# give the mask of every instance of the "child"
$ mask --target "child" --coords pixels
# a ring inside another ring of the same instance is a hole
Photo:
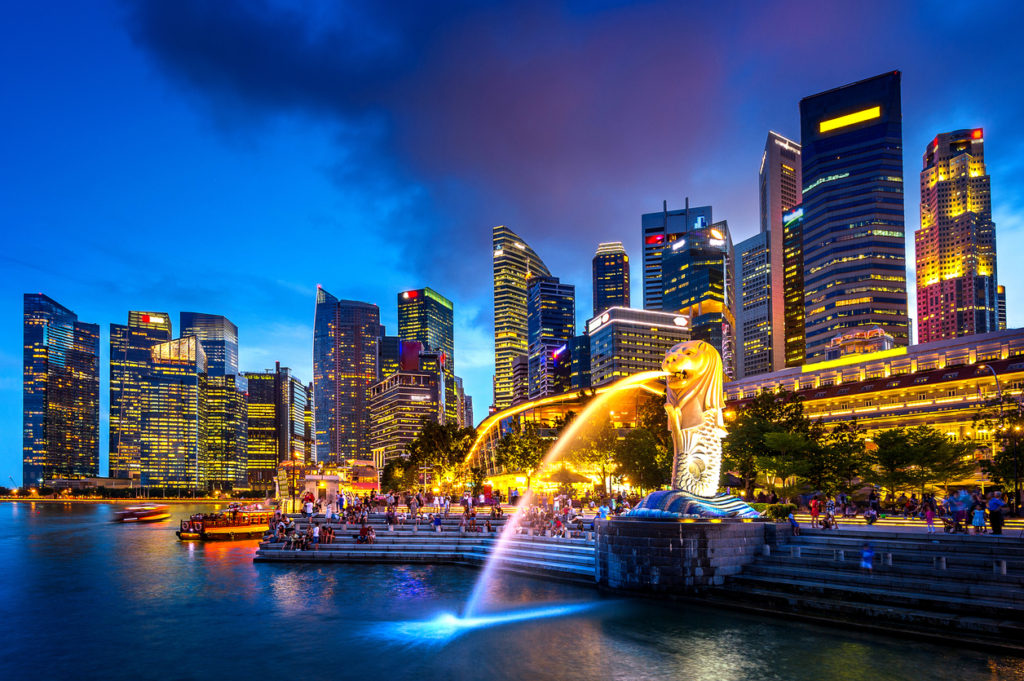
[[[873,557],[874,553],[872,545],[868,542],[864,542],[862,549],[862,557],[860,566],[862,570],[865,570],[869,573],[873,570]]]
[[[978,535],[985,533],[985,511],[984,506],[977,504],[972,512],[972,518],[973,534]]]
[[[800,536],[800,529],[798,524],[792,512],[788,516],[788,520],[790,524],[793,531],[794,536]]]

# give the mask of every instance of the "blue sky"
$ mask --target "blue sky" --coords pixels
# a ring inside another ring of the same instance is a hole
[[[713,204],[716,219],[728,219],[736,242],[757,231],[757,171],[766,132],[797,136],[799,98],[891,69],[903,70],[903,91],[908,263],[918,219],[917,175],[925,145],[940,131],[984,126],[999,246],[1000,280],[1008,286],[1010,324],[1019,326],[1024,280],[1013,260],[1024,245],[1024,134],[1022,130],[1024,53],[1015,34],[1024,17],[1020,3],[659,3],[377,3],[236,1],[6,3],[0,25],[3,91],[0,190],[4,246],[0,256],[0,474],[21,480],[21,294],[41,290],[102,328],[104,424],[107,405],[107,335],[110,322],[124,323],[130,309],[224,313],[239,326],[241,368],[258,371],[278,361],[310,380],[313,304],[318,282],[336,296],[378,303],[385,325],[395,330],[397,291],[429,285],[455,301],[457,366],[481,418],[489,402],[493,367],[490,228],[505,223],[531,243],[557,276],[577,285],[579,322],[590,313],[590,260],[599,241],[622,240],[634,261],[633,296],[639,301],[639,214],[684,201]],[[106,473],[106,425],[101,436],[101,473]]]

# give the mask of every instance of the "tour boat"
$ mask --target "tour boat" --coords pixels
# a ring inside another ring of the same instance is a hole
[[[194,514],[187,520],[182,520],[176,534],[180,540],[236,540],[261,538],[269,529],[269,522],[274,516],[274,510],[245,508],[229,508],[227,512]]]
[[[164,505],[147,505],[145,506],[129,507],[120,511],[115,512],[113,520],[115,522],[129,523],[140,522],[153,522],[165,520],[170,517],[168,506]]]

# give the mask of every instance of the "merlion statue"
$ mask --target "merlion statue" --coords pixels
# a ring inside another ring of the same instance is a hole
[[[667,354],[661,368],[668,373],[665,409],[668,417],[668,428],[672,437],[674,452],[671,480],[672,487],[703,497],[712,497],[717,493],[722,462],[723,414],[724,403],[722,362],[717,349],[703,341],[690,341],[675,345]]]
[[[705,341],[689,341],[673,346],[666,355],[661,368],[668,374],[665,407],[674,450],[671,480],[673,489],[653,492],[626,516],[632,519],[712,518],[756,518],[759,514],[743,500],[733,495],[717,493],[722,465],[722,439],[725,435],[723,417],[724,402],[722,361],[717,349]]]

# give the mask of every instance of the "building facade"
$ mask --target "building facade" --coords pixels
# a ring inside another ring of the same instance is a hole
[[[569,381],[571,390],[580,390],[591,387],[591,370],[590,337],[585,333],[573,337],[569,346],[571,364]]]
[[[563,392],[569,388],[570,358],[568,345],[575,334],[575,286],[561,283],[557,277],[534,276],[527,281],[528,375],[528,398],[533,399],[541,396]]]
[[[458,420],[458,402],[455,383],[454,323],[452,302],[432,289],[425,288],[398,293],[398,314],[399,338],[404,341],[419,341],[425,350],[444,352],[444,364],[445,418],[453,422]]]
[[[109,476],[113,478],[136,478],[140,477],[141,457],[140,426],[143,378],[149,371],[153,348],[157,345],[172,340],[172,326],[170,318],[166,313],[135,311],[130,311],[127,325],[111,324],[109,362],[110,382],[109,449]]]
[[[861,326],[880,326],[903,347],[910,341],[907,308],[902,151],[902,121],[899,72],[892,72],[805,98],[800,102],[801,122],[805,353],[807,362],[823,361],[830,338]]]
[[[770,253],[770,232],[762,232],[736,245],[737,280],[739,284],[737,311],[737,341],[738,351],[737,372],[738,377],[773,371],[774,345],[773,327],[783,325],[774,325],[771,312],[772,294],[772,259]]]
[[[244,374],[248,385],[247,408],[247,472],[248,484],[251,489],[272,491],[274,478],[280,464],[289,461],[311,463],[314,458],[314,439],[312,409],[312,385],[303,383],[278,362],[274,369]]]
[[[640,372],[659,369],[667,351],[676,344],[690,339],[688,320],[685,316],[663,312],[623,308],[612,308],[588,321],[588,334],[590,342],[591,374],[592,386],[597,387]]]
[[[379,344],[382,333],[378,306],[368,303],[338,299],[322,288],[318,288],[314,325],[313,364],[314,372],[313,390],[314,394],[315,456],[317,462],[339,465],[350,460],[370,458],[369,421],[369,390],[377,380]]]
[[[1005,286],[999,285],[997,288],[997,301],[998,311],[997,315],[998,319],[998,330],[1004,330],[1007,328],[1006,295]]]
[[[979,128],[938,134],[926,147],[921,175],[921,228],[915,232],[917,295],[917,331],[920,343],[999,330],[995,226],[992,220],[989,177],[985,167],[983,130]]]
[[[775,132],[770,130],[763,153],[759,173],[760,232],[769,234],[767,248],[769,254],[770,290],[770,312],[769,316],[771,357],[770,362],[772,371],[783,368],[786,364],[785,343],[785,328],[781,321],[785,310],[784,222],[783,217],[801,203],[801,150],[799,144]]]
[[[730,233],[726,221],[722,221],[708,225],[700,224],[684,233],[667,247],[662,260],[664,286],[661,310],[686,317],[689,322],[688,330],[691,338],[707,342],[716,348],[722,356],[725,373],[728,378],[735,378],[737,364],[735,298],[735,257]]]
[[[99,476],[99,325],[79,322],[76,314],[47,296],[40,293],[23,295],[23,485],[39,486],[56,479],[79,479]]]
[[[192,312],[181,312],[179,317],[180,325],[180,337],[195,336],[201,341],[207,359],[208,375],[215,376],[238,375],[238,327],[224,316]]]
[[[669,211],[665,201],[661,212],[643,214],[641,218],[641,227],[643,251],[643,307],[647,310],[663,310],[662,300],[665,288],[665,282],[663,274],[663,257],[669,247],[687,231],[708,226],[712,223],[712,206],[690,207],[688,197],[683,209]]]
[[[511,404],[514,398],[513,375],[513,363],[518,356],[528,354],[527,296],[527,279],[532,276],[550,276],[549,270],[537,254],[516,234],[506,226],[501,225],[493,227],[493,278],[494,312],[495,365],[493,405],[499,410]]]
[[[205,481],[208,490],[226,491],[248,488],[248,451],[247,436],[248,424],[247,379],[241,374],[209,373],[209,367],[206,382],[207,421],[206,436],[207,462]]]
[[[592,262],[593,317],[612,307],[630,307],[630,272],[629,259],[621,242],[600,243]]]
[[[806,353],[804,319],[805,312],[803,255],[803,208],[799,206],[783,216],[783,284],[784,288],[782,326],[784,334],[785,367],[799,366],[805,363]]]
[[[440,387],[438,374],[424,371],[400,371],[384,378],[372,387],[370,400],[371,416],[371,445],[373,461],[378,470],[394,459],[408,456],[407,446],[419,435],[425,421],[442,422],[439,395]]]

